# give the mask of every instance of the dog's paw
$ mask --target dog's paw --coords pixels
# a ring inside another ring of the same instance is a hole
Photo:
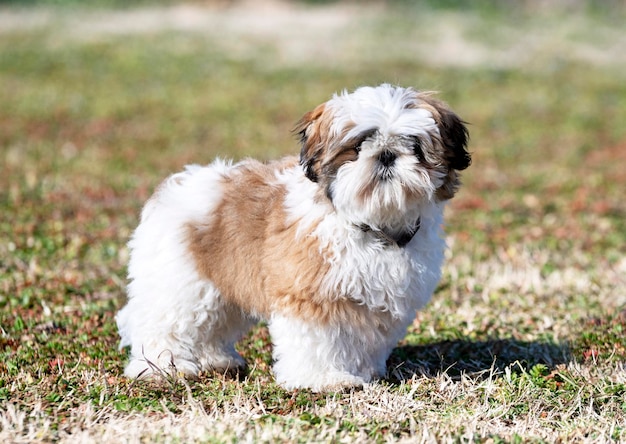
[[[239,372],[246,369],[247,365],[244,359],[236,352],[230,353],[226,351],[220,353],[213,353],[200,359],[202,369],[209,372],[224,373],[230,374]]]
[[[277,380],[278,384],[287,390],[304,389],[309,389],[314,392],[342,392],[350,389],[363,387],[368,381],[361,377],[352,375],[344,372],[333,372],[315,375],[305,375],[301,374],[294,378],[285,378]]]
[[[182,376],[188,378],[194,378],[198,376],[200,372],[200,367],[196,362],[184,360],[171,360],[157,359],[151,360],[147,358],[132,359],[126,367],[124,373],[128,378],[147,378],[154,379],[164,377]]]

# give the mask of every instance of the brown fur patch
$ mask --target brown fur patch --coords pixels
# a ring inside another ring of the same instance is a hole
[[[340,295],[323,293],[322,282],[331,267],[321,252],[318,239],[312,236],[296,238],[297,222],[288,222],[283,205],[287,190],[275,184],[275,170],[293,166],[297,161],[293,158],[281,163],[263,164],[251,160],[239,166],[223,180],[222,201],[212,214],[207,215],[207,223],[196,223],[187,225],[189,247],[201,275],[215,284],[225,301],[241,308],[248,313],[267,316],[276,311],[311,322],[322,324],[365,323],[367,309]]]
[[[429,94],[418,94],[418,98],[424,102],[423,107],[431,111],[439,129],[441,136],[446,161],[450,168],[457,170],[465,170],[471,163],[471,156],[466,150],[468,139],[468,132],[464,121],[443,102],[433,97]]]
[[[300,135],[302,146],[300,156],[301,163],[304,167],[306,176],[311,180],[315,182],[319,179],[320,169],[321,155],[326,145],[329,131],[333,116],[327,115],[323,117],[327,105],[323,104],[317,106],[314,110],[305,114],[296,125],[294,131]]]
[[[433,93],[425,92],[420,92],[416,94],[419,101],[418,106],[429,111],[432,115],[439,129],[441,139],[435,142],[441,144],[443,152],[435,151],[436,161],[431,163],[446,165],[447,169],[447,174],[442,185],[436,192],[438,200],[447,200],[452,198],[456,193],[460,185],[458,170],[462,170],[468,167],[471,162],[471,156],[466,150],[468,135],[464,122],[443,102],[433,97]]]
[[[342,165],[348,162],[355,161],[358,157],[358,153],[352,143],[350,143],[345,147],[340,147],[326,154],[326,156],[321,163],[321,179],[322,185],[327,186],[336,176],[337,172]]]

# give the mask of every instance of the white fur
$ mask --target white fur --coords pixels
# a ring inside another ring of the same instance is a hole
[[[431,202],[420,208],[421,226],[407,248],[390,248],[380,242],[373,242],[369,236],[325,202],[317,203],[314,198],[319,188],[304,176],[300,168],[294,168],[279,175],[279,182],[289,190],[285,202],[290,220],[299,221],[299,236],[314,236],[321,241],[320,249],[330,248],[332,254],[326,259],[332,263],[332,270],[324,279],[326,292],[337,295],[350,294],[352,300],[375,311],[388,312],[392,318],[383,332],[372,325],[361,328],[349,325],[315,328],[310,323],[277,315],[271,318],[269,326],[274,345],[274,370],[277,382],[289,389],[304,387],[321,390],[348,385],[361,385],[385,374],[386,360],[398,341],[403,337],[417,310],[428,302],[439,280],[445,245],[442,229],[444,204]],[[311,230],[312,222],[321,220],[316,228]]]
[[[288,222],[299,224],[291,248],[297,248],[297,240],[312,236],[320,244],[319,253],[330,266],[330,271],[323,278],[323,293],[333,295],[335,301],[346,298],[367,309],[373,322],[363,325],[318,325],[314,319],[302,319],[284,311],[273,311],[267,320],[273,341],[274,371],[277,382],[289,389],[304,387],[319,390],[364,384],[385,374],[385,361],[415,316],[415,311],[428,302],[439,280],[445,245],[442,232],[443,204],[433,197],[443,178],[439,173],[420,168],[419,161],[411,152],[405,137],[419,135],[427,143],[435,143],[430,136],[439,134],[432,116],[422,108],[407,109],[406,105],[413,97],[410,90],[383,85],[377,88],[362,88],[353,93],[336,95],[327,103],[334,116],[332,131],[340,136],[348,120],[358,122],[349,137],[373,127],[380,128],[376,137],[363,143],[361,157],[340,167],[331,187],[333,201],[325,200],[318,184],[308,179],[300,166],[277,170],[274,181],[266,186],[287,190],[284,205]],[[192,166],[166,180],[147,203],[142,213],[141,221],[130,242],[128,303],[117,315],[122,347],[130,345],[130,361],[124,373],[132,378],[173,364],[177,370],[190,375],[212,369],[224,370],[242,366],[244,362],[234,349],[234,343],[252,326],[254,313],[243,313],[240,309],[224,304],[218,288],[199,274],[185,239],[185,228],[191,221],[209,226],[222,196],[220,181],[239,166],[219,160],[205,167]],[[419,217],[420,228],[406,247],[390,245],[359,226],[364,223],[375,229],[399,231],[412,227]],[[383,149],[393,150],[398,156],[393,180],[378,183],[370,165]],[[362,203],[354,197],[373,181],[377,183],[371,196]]]
[[[334,112],[334,123],[330,130],[339,135],[348,122],[354,122],[358,124],[346,134],[344,139],[347,140],[365,130],[376,126],[382,134],[394,136],[410,134],[429,137],[432,132],[439,133],[438,129],[432,115],[427,110],[419,108],[407,109],[406,107],[416,103],[415,92],[412,88],[399,88],[386,84],[375,87],[362,87],[351,93],[345,91],[340,94],[335,94],[328,105]]]

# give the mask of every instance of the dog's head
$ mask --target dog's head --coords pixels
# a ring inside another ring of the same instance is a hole
[[[453,197],[460,183],[457,171],[467,168],[472,160],[466,149],[468,134],[464,122],[442,102],[429,93],[384,84],[377,87],[362,87],[349,94],[344,91],[303,116],[296,128],[302,142],[301,161],[307,177],[322,188],[337,210],[354,223],[365,224],[380,229],[403,230],[413,223],[421,205],[430,202],[447,200]]]

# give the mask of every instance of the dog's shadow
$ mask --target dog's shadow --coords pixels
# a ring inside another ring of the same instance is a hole
[[[507,367],[514,372],[527,371],[540,363],[549,371],[558,365],[570,362],[569,351],[567,346],[547,342],[535,341],[528,342],[515,339],[495,339],[482,341],[460,340],[448,340],[422,345],[405,345],[396,347],[388,360],[387,381],[396,382],[422,376],[431,378],[444,373],[454,379],[459,378],[463,375],[468,375],[480,378],[486,375],[502,374]]]

